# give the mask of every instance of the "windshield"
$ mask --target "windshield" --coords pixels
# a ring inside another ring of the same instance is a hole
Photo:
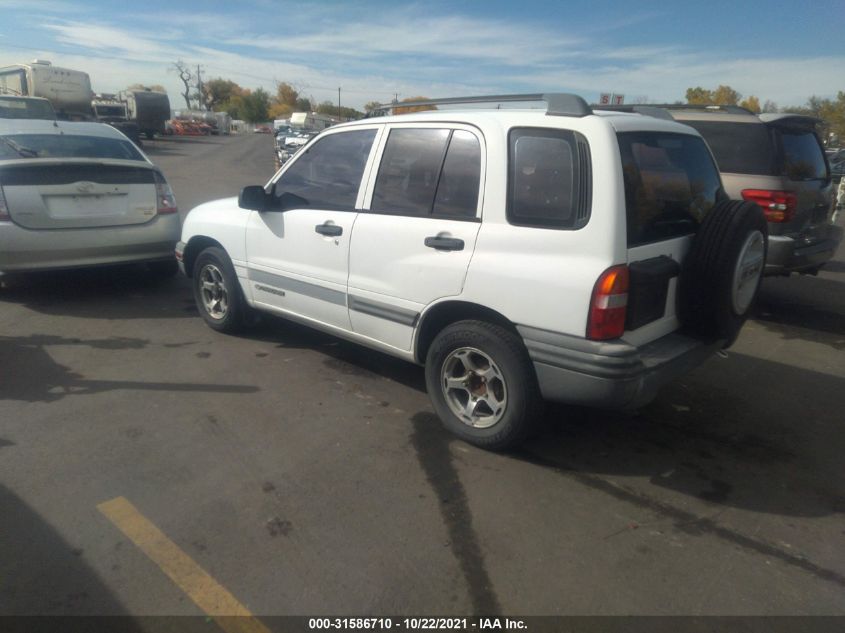
[[[19,134],[0,137],[4,142],[0,143],[0,159],[33,158],[95,158],[146,161],[131,142],[123,140],[90,136],[46,134]]]

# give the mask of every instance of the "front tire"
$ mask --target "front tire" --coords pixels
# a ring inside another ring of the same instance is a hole
[[[222,333],[234,333],[242,330],[245,324],[248,308],[242,294],[233,265],[225,251],[217,247],[208,247],[200,253],[193,266],[193,286],[195,302],[200,315],[211,328]]]
[[[493,323],[467,320],[454,323],[446,327],[436,336],[427,353],[425,372],[427,389],[434,408],[446,428],[465,441],[485,449],[494,450],[505,450],[521,443],[530,433],[543,408],[543,403],[533,367],[521,339],[513,332]]]

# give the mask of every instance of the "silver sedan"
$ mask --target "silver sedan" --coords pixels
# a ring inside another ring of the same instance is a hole
[[[0,272],[20,272],[145,261],[155,273],[170,274],[178,270],[173,249],[180,235],[180,220],[172,190],[161,173],[131,141],[112,127],[96,123],[76,123],[57,121],[0,119]]]

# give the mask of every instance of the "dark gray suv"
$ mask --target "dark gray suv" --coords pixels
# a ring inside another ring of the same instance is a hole
[[[731,198],[753,201],[762,208],[768,221],[768,253],[765,271],[767,275],[788,274],[792,272],[814,273],[833,256],[843,235],[843,228],[834,224],[833,203],[836,189],[822,145],[816,134],[815,127],[819,120],[812,117],[789,114],[756,114],[737,106],[648,105],[615,107],[678,121],[694,128],[704,137],[716,158],[726,192]]]

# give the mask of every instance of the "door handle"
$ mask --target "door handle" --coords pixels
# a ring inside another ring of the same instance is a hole
[[[464,241],[460,239],[447,237],[435,236],[431,237],[426,237],[423,244],[428,247],[443,251],[460,251],[464,249]]]
[[[330,237],[336,237],[342,235],[344,229],[340,226],[332,224],[321,224],[315,226],[315,232],[322,235]]]

